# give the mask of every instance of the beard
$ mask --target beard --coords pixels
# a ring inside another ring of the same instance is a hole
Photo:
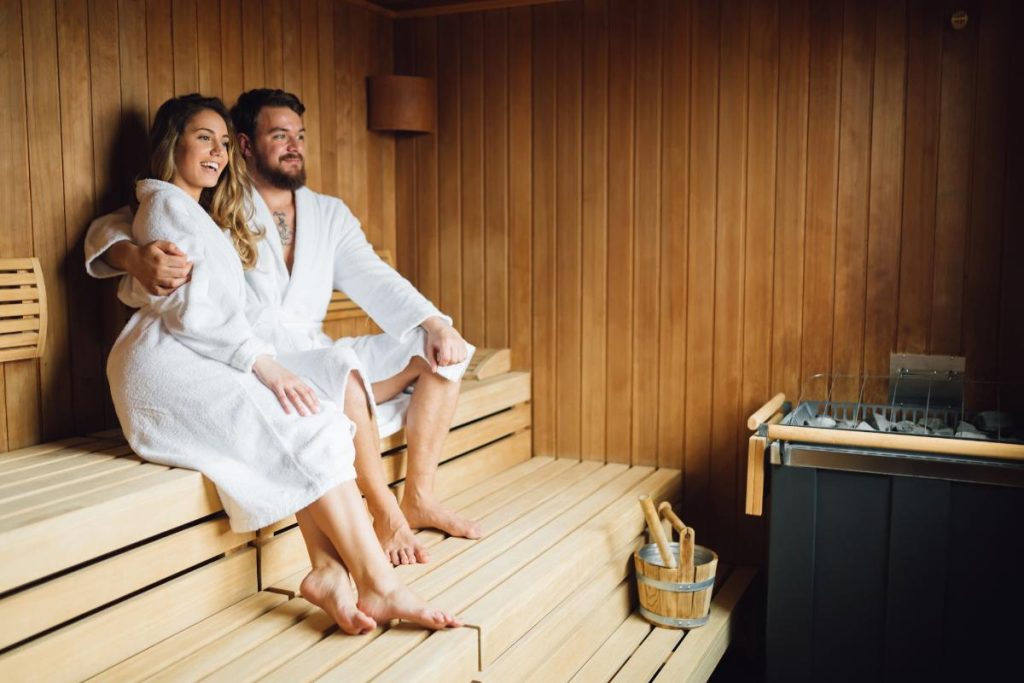
[[[302,187],[306,184],[306,175],[304,164],[296,171],[292,173],[287,172],[278,167],[274,167],[267,163],[262,156],[257,154],[253,156],[256,170],[266,181],[276,188],[284,190],[294,191]]]

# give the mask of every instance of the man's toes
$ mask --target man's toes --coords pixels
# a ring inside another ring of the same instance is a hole
[[[421,547],[416,547],[414,553],[414,555],[417,563],[425,564],[429,562],[430,560],[429,554],[426,549]]]
[[[405,565],[412,564],[412,562],[410,559],[409,554],[406,548],[402,548],[397,552],[400,558],[401,564]]]
[[[353,620],[354,625],[358,627],[360,633],[366,633],[375,629],[377,625],[375,621],[363,612],[357,611]]]
[[[402,564],[400,554],[398,550],[392,550],[387,553],[390,561],[393,566],[397,566]]]

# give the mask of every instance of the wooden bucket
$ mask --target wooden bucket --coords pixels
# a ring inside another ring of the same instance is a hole
[[[704,625],[708,621],[718,557],[714,551],[699,545],[694,547],[694,569],[686,577],[680,561],[677,569],[662,566],[657,545],[652,543],[644,546],[634,553],[641,615],[655,625],[672,628],[691,629]],[[672,553],[679,557],[679,542],[673,542],[669,544]]]

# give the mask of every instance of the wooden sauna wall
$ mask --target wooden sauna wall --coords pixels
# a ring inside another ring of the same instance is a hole
[[[748,414],[777,390],[798,398],[802,379],[819,372],[887,374],[889,351],[967,354],[973,375],[990,378],[1021,369],[1022,329],[1021,121],[1020,38],[1007,30],[1022,23],[1012,0],[966,2],[971,22],[963,33],[949,30],[950,3],[839,0],[578,0],[538,6],[396,21],[396,68],[438,79],[438,133],[398,141],[398,266],[480,346],[511,345],[515,364],[532,369],[536,454],[683,468],[685,515],[717,549],[755,551],[760,522],[742,515]]]
[[[363,222],[376,247],[395,250],[394,139],[368,132],[365,123],[365,75],[392,70],[392,20],[348,3],[334,0],[149,0],[0,0],[0,190],[5,225],[0,231],[0,257],[37,255],[46,274],[51,319],[46,356],[40,361],[7,362],[0,367],[0,451],[116,424],[105,383],[105,357],[126,316],[113,299],[113,289],[92,282],[83,272],[82,241],[90,219],[126,203],[131,179],[144,162],[146,129],[158,106],[170,96],[197,91],[222,97],[230,105],[241,90],[258,87],[282,87],[298,94],[306,105],[308,183],[312,188],[344,197]]]

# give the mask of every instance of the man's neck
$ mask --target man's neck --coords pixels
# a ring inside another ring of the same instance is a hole
[[[290,190],[277,187],[255,177],[253,180],[256,191],[260,194],[267,206],[273,211],[279,211],[291,208],[294,204],[294,192]]]

